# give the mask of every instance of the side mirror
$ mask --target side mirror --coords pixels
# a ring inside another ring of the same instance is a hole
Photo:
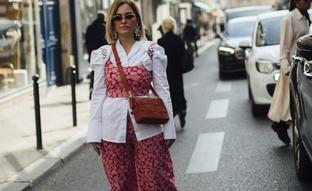
[[[251,45],[249,41],[242,41],[239,43],[239,47],[244,50],[249,49],[247,48],[251,48]]]

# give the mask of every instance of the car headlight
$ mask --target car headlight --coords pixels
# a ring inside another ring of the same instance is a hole
[[[227,55],[231,54],[234,54],[235,50],[233,48],[220,46],[218,49],[221,54],[229,54]]]
[[[256,67],[259,72],[262,73],[270,74],[271,73],[274,71],[274,67],[272,62],[268,60],[257,60],[256,63]]]

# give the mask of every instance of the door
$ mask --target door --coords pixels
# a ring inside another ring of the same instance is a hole
[[[312,150],[312,63],[310,63],[306,61],[300,64],[298,73],[299,77],[298,87],[302,103],[301,102],[302,109],[302,113],[303,113],[301,117],[302,119],[302,137],[307,144],[306,146],[308,146],[310,151]]]
[[[49,86],[54,85],[62,85],[62,75],[61,58],[60,35],[60,25],[58,5],[58,0],[39,0],[40,11],[41,33],[42,50],[43,54],[43,58],[46,68],[47,82]]]

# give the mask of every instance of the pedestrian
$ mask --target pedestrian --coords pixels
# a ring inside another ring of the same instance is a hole
[[[273,121],[271,127],[277,134],[280,140],[286,144],[290,144],[290,139],[287,132],[291,120],[290,109],[290,102],[289,79],[289,75],[291,67],[292,60],[292,56],[295,52],[296,42],[298,38],[307,34],[309,30],[309,25],[312,24],[307,11],[310,7],[311,0],[291,0],[289,10],[290,11],[287,15],[282,21],[280,31],[280,54],[279,58],[280,66],[280,76],[275,88],[271,105],[268,114],[269,119]]]
[[[191,19],[187,19],[187,22],[185,28],[183,30],[183,38],[185,41],[186,42],[188,51],[192,51],[193,53],[195,50],[195,54],[198,58],[198,53],[197,40],[199,36],[197,35],[199,34]],[[194,48],[193,46],[194,43]]]
[[[104,45],[106,45],[108,44],[106,39],[105,38],[105,32],[106,28],[105,15],[104,11],[99,10],[98,12],[97,10],[97,17],[87,28],[85,38],[85,43],[87,51],[89,56],[88,60],[90,61],[91,52],[94,50],[95,50]]]
[[[166,54],[168,59],[167,76],[170,88],[170,94],[172,102],[173,108],[173,115],[179,115],[180,123],[181,127],[183,128],[185,124],[186,108],[187,110],[186,100],[184,96],[183,74],[182,71],[182,62],[183,56],[180,56],[185,54],[185,50],[184,41],[178,35],[174,34],[175,26],[176,26],[174,18],[170,17],[163,20],[162,25],[162,30],[164,31],[164,35],[158,40],[158,44],[164,48]]]
[[[141,190],[148,191],[177,191],[175,183],[173,171],[173,166],[169,151],[169,147],[173,144],[176,138],[168,81],[166,76],[167,58],[163,48],[151,41],[145,40],[145,36],[142,19],[137,6],[132,0],[115,0],[112,4],[109,11],[107,19],[106,38],[110,44],[115,44],[126,77],[129,83],[130,88],[136,96],[147,96],[152,83],[155,90],[159,97],[163,100],[169,115],[169,121],[163,125],[157,124],[137,124],[130,110],[129,103],[127,97],[128,93],[123,85],[112,49],[112,45],[105,45],[92,52],[91,59],[91,67],[95,72],[95,80],[91,103],[89,127],[87,137],[87,141],[101,157],[103,166],[112,191],[137,191]]]
[[[85,37],[85,43],[88,54],[88,61],[90,62],[91,53],[92,51],[97,49],[102,46],[108,44],[106,39],[105,38],[106,23],[105,20],[105,14],[103,11],[99,10],[97,13],[97,17],[87,28],[86,34]],[[89,99],[91,99],[91,95],[93,90],[94,76],[94,71],[90,70],[90,73],[88,77],[90,79],[89,90]]]

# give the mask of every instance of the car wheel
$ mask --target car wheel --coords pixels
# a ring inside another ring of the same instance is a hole
[[[225,76],[226,78],[224,71],[223,73],[221,69],[219,69],[219,78],[221,79],[225,79]]]
[[[295,167],[296,173],[299,180],[304,181],[311,181],[312,179],[312,165],[308,155],[302,142],[300,135],[300,125],[298,117],[298,114],[293,114],[295,115],[293,119],[293,129],[292,127],[293,133],[293,148]],[[293,100],[291,98],[291,104],[293,104]]]

